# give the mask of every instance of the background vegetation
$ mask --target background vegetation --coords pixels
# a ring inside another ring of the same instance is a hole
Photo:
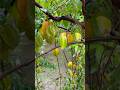
[[[51,0],[45,1],[47,0],[36,0],[35,16],[35,27],[36,31],[35,35],[36,39],[35,45],[37,46],[35,47],[36,53],[36,89],[39,90],[44,90],[42,89],[49,90],[47,89],[56,90],[81,90],[85,89],[84,82],[85,84],[85,46],[82,39],[84,36],[84,32],[83,23],[84,19],[82,11],[82,2],[79,0],[61,0],[55,1]],[[51,82],[47,80],[45,76],[52,77]],[[44,80],[41,79],[43,73],[44,77]],[[52,87],[49,83],[53,84],[53,86]],[[44,82],[48,82],[46,83],[44,85]],[[54,84],[53,82],[58,82]],[[44,74],[47,73],[48,75]],[[50,72],[51,69],[51,74]]]

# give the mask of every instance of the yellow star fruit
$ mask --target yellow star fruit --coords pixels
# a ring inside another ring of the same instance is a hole
[[[64,33],[60,33],[60,35],[59,42],[62,49],[64,49],[67,45],[67,41],[66,32],[62,32]]]
[[[51,23],[48,21],[43,21],[42,26],[39,30],[39,31],[44,39],[47,33],[47,31],[46,31],[50,25]]]
[[[75,35],[75,39],[76,41],[80,41],[81,39],[82,38],[80,33],[78,32],[76,32]]]
[[[69,67],[67,68],[72,68],[73,64],[72,60],[71,62],[70,60],[67,65]]]
[[[59,48],[57,48],[52,51],[52,52],[54,56],[58,56],[60,52]]]
[[[68,43],[72,43],[74,40],[73,36],[72,36],[71,32],[68,32],[67,35],[67,41]]]

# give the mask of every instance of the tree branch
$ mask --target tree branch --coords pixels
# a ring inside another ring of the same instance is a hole
[[[44,55],[49,53],[56,48],[59,48],[61,46],[57,46],[44,53],[39,55],[35,58],[23,64],[16,66],[10,70],[5,72],[4,73],[0,75],[0,80],[1,80],[8,75],[18,70],[31,64],[32,63],[34,63],[35,59],[36,59]],[[114,40],[120,41],[120,37],[114,37],[106,38],[102,37],[104,38],[100,37],[102,38],[89,39],[84,42],[85,41],[76,42],[68,43],[68,47],[69,46],[73,44],[86,43],[93,43],[97,41],[97,42],[100,41],[105,42],[109,41]]]
[[[105,42],[118,41],[119,42],[120,41],[120,37],[95,37],[97,38],[85,39],[85,43],[90,43],[94,42],[92,43],[97,42],[101,42],[99,41],[104,42]]]
[[[35,59],[36,59],[46,54],[47,54],[53,50],[60,47],[61,46],[57,46],[44,53],[39,55],[35,58],[31,60],[30,60],[27,62],[23,64],[15,66],[15,67],[10,70],[5,72],[0,75],[0,80],[1,80],[8,75],[18,70],[31,64],[34,63]],[[69,43],[68,46],[72,44],[76,44],[78,42],[73,42],[75,43]],[[83,43],[82,41],[81,43]]]
[[[66,32],[70,32],[70,30],[65,28],[61,26],[58,26],[58,28],[60,28],[66,31]]]
[[[35,1],[35,6],[41,9],[43,12],[44,13],[50,18],[48,19],[52,19],[52,20],[60,22],[61,20],[65,20],[71,22],[71,23],[79,25],[83,28],[85,28],[84,23],[83,22],[79,22],[78,20],[71,18],[73,17],[67,16],[63,16],[57,17],[59,16],[54,16],[45,9],[39,4],[36,2]]]

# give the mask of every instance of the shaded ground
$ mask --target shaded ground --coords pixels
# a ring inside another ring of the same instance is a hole
[[[33,59],[35,54],[34,49],[34,42],[30,41],[26,36],[25,33],[22,33],[21,36],[20,41],[18,45],[14,51],[13,52],[11,56],[12,59],[14,64],[12,65],[14,66],[18,65],[23,64],[26,62],[28,62],[28,61]],[[18,70],[17,73],[21,76],[24,83],[27,83],[33,85],[34,83],[34,63],[31,64]]]

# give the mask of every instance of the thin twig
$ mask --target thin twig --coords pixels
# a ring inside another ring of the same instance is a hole
[[[10,70],[5,72],[0,75],[0,80],[7,76],[8,75],[18,70],[31,64],[34,63],[35,59],[36,59],[44,55],[49,53],[53,50],[61,46],[57,46],[53,48],[44,53],[39,55],[35,58],[31,60],[28,60],[30,61],[26,60],[26,61],[29,61],[23,64],[18,65],[13,68]],[[75,42],[68,45],[68,46],[72,44],[77,44]]]
[[[58,28],[60,28],[66,31],[70,32],[70,30],[65,28],[61,26],[58,26]]]
[[[66,55],[63,49],[63,54],[67,63],[68,63],[68,60]],[[64,60],[64,64],[67,71],[67,67],[65,62]]]
[[[44,53],[39,55],[35,58],[31,60],[28,60],[30,61],[26,60],[27,61],[29,61],[23,64],[19,65],[18,65],[13,68],[10,70],[5,72],[0,75],[0,80],[7,76],[8,75],[18,70],[31,64],[32,63],[34,63],[35,59],[36,59],[46,54],[47,54],[56,48],[60,47],[61,46],[57,46]],[[68,47],[69,46],[73,44],[86,43],[90,43],[98,41],[103,41],[101,42],[106,41],[104,42],[114,40],[120,41],[120,37],[114,37],[112,38],[103,38],[91,39],[87,40],[84,42],[85,41],[76,42],[68,43]]]
[[[62,84],[61,80],[61,76],[60,65],[59,60],[57,55],[56,59],[57,58],[58,67],[59,71],[60,79],[59,77],[60,81],[60,90],[61,90],[61,82]]]

